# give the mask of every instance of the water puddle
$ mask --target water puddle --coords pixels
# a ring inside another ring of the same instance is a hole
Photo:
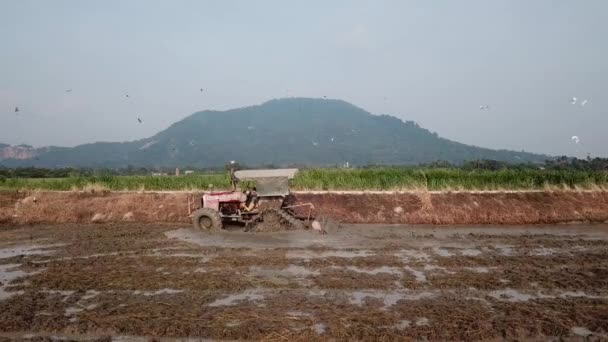
[[[18,278],[23,276],[28,275],[28,273],[15,269],[21,266],[21,264],[6,264],[4,265],[0,265],[0,300],[6,299],[16,294],[22,293],[22,291],[16,292],[9,292],[5,291],[6,287],[14,280]]]
[[[327,326],[326,324],[321,322],[322,323],[317,323],[313,325],[313,329],[316,333],[320,335],[326,332],[327,328]]]
[[[407,262],[416,261],[428,261],[430,260],[430,256],[426,253],[418,250],[407,250],[403,249],[398,252],[394,254],[396,256],[404,262],[409,263]]]
[[[312,315],[312,314],[300,311],[294,310],[286,312],[286,316],[287,315],[291,317],[311,317]]]
[[[418,300],[426,298],[431,298],[435,296],[435,294],[431,292],[417,292],[395,291],[367,290],[361,291],[353,291],[350,295],[349,303],[355,305],[362,305],[367,298],[378,299],[382,301],[384,306],[383,308],[386,309],[394,305],[401,300]]]
[[[0,248],[0,259],[9,258],[22,255],[40,255],[51,254],[55,252],[52,248],[66,246],[66,244],[50,244],[48,245],[22,245],[5,248]]]
[[[416,326],[425,326],[429,324],[429,319],[425,317],[421,317],[423,318],[420,318],[415,322]]]
[[[433,247],[433,252],[438,255],[444,257],[449,257],[454,256],[454,254],[447,250],[439,247]]]
[[[421,282],[426,282],[427,280],[426,276],[423,271],[416,270],[408,266],[407,266],[403,269],[409,272],[415,277],[416,281]]]
[[[584,327],[572,327],[571,329],[572,333],[578,336],[582,336],[585,337],[589,336],[593,334],[593,332],[588,329]]]
[[[233,321],[229,321],[224,324],[225,327],[232,328],[237,327],[241,325],[241,322],[237,320],[231,320]]]
[[[560,294],[558,297],[562,298],[573,297],[577,297],[595,299],[608,299],[608,296],[598,296],[587,294],[581,291],[574,292],[570,291],[568,291]]]
[[[504,256],[513,256],[516,254],[514,250],[513,249],[514,246],[510,245],[496,245],[495,248],[498,252],[500,254]]]
[[[261,277],[277,285],[283,286],[287,286],[291,279],[295,279],[304,286],[310,285],[306,278],[310,276],[315,276],[320,274],[320,272],[306,267],[294,265],[290,265],[285,268],[276,268],[253,266],[249,268],[249,273],[257,277]]]
[[[555,249],[550,248],[540,247],[541,248],[536,248],[529,252],[531,253],[528,254],[535,256],[550,256],[556,253]]]
[[[487,267],[464,267],[463,269],[473,272],[478,273],[489,273],[489,268]]]
[[[257,233],[238,231],[225,231],[210,234],[186,228],[165,232],[165,236],[170,239],[176,239],[205,247],[214,246],[236,248],[250,248],[254,249],[275,248],[305,248],[313,246],[342,247],[346,247],[354,244],[351,237],[338,234],[328,235],[322,235],[312,231],[286,231],[267,233]]]
[[[65,309],[65,316],[72,316],[78,313],[83,311],[84,309],[85,308],[75,307],[69,307]]]
[[[348,267],[344,267],[344,269],[355,272],[360,273],[362,273],[374,275],[382,273],[387,274],[402,275],[403,273],[399,268],[395,267],[384,266],[376,268],[362,268],[354,266],[346,266]],[[343,267],[335,266],[335,268],[341,268]]]
[[[211,260],[218,255],[215,254],[211,255],[205,252],[197,253],[180,252],[180,249],[175,247],[171,248],[157,248],[150,250],[151,253],[147,255],[158,257],[168,257],[166,258],[175,257],[194,258],[201,259],[202,262],[207,262]]]
[[[333,257],[344,258],[367,257],[375,255],[372,251],[366,250],[333,250],[325,251],[303,250],[296,250],[294,251],[288,251],[286,254],[286,258],[291,259],[305,259],[326,258]]]
[[[407,320],[401,320],[396,324],[392,327],[398,330],[404,330],[409,327],[411,326],[411,321]]]
[[[531,295],[523,293],[513,289],[506,289],[504,290],[499,290],[491,291],[488,295],[499,300],[505,300],[511,302],[522,302],[527,301],[535,297]]]
[[[135,291],[132,293],[136,295],[153,296],[165,294],[175,294],[184,292],[184,290],[180,290],[174,289],[164,288],[166,289],[162,289],[155,291]]]
[[[254,290],[246,290],[240,293],[229,295],[223,298],[215,300],[207,306],[213,307],[226,306],[232,306],[237,304],[243,301],[254,301],[263,300],[265,297],[265,292],[260,290],[252,289]]]
[[[477,256],[483,253],[481,251],[477,249],[464,249],[460,251],[463,256]]]

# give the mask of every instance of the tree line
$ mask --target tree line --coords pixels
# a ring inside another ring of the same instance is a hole
[[[460,164],[456,164],[445,161],[440,161],[414,166],[400,166],[410,168],[444,168],[470,170],[490,170],[495,171],[509,169],[520,169],[524,170],[534,169],[565,170],[598,171],[608,171],[608,158],[588,158],[584,159],[562,156],[546,161],[542,164],[535,164],[527,163],[515,164],[493,160],[485,159],[467,161]],[[13,178],[55,178],[101,176],[127,176],[161,174],[171,175],[175,174],[175,169],[163,169],[129,166],[125,168],[108,169],[88,168],[45,168],[31,167],[9,168],[0,166],[0,179]],[[182,175],[187,169],[198,173],[212,173],[223,172],[230,167],[221,168],[207,168],[185,167],[180,170]],[[254,167],[236,164],[236,169],[249,169]],[[369,165],[362,168],[386,167],[388,165]],[[258,168],[279,168],[275,165],[263,165]],[[308,168],[303,165],[292,165],[291,167]],[[342,167],[336,164],[336,168]]]

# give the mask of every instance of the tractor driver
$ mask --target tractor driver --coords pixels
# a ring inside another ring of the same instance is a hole
[[[256,208],[259,199],[258,198],[256,186],[251,189],[247,189],[245,192],[246,197],[247,196],[246,202],[244,203],[243,208],[246,212],[249,212]]]

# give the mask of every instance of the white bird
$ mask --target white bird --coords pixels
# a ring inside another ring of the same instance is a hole
[[[576,97],[573,97],[570,99],[570,103],[574,105],[575,103],[576,105],[577,99]]]
[[[312,225],[311,223],[311,228],[315,231],[320,232],[318,233],[324,234],[326,233],[322,226],[320,222],[316,220],[313,220]]]
[[[585,107],[584,106],[588,103],[588,100],[586,99],[581,102],[581,106]]]
[[[330,141],[331,139],[331,142],[334,142],[334,137],[331,137]]]
[[[253,126],[248,126],[247,128],[248,130],[252,130],[256,128]]]
[[[480,110],[488,110],[490,108],[489,105],[480,105]]]
[[[577,136],[572,136],[571,139],[575,144],[579,144],[580,140],[581,139]]]
[[[319,146],[318,142],[312,141],[313,146],[318,147]]]

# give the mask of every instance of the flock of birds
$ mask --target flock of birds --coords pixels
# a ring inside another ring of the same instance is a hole
[[[572,135],[571,139],[575,144],[579,144],[581,140],[577,135]],[[571,97],[570,102],[572,105],[576,105],[578,101],[578,97]],[[490,109],[489,105],[480,105],[479,108],[481,110],[488,110]],[[589,102],[588,99],[585,99],[580,102],[580,106],[583,107]]]
[[[17,116],[19,112],[20,112],[20,110],[18,106],[16,106],[14,111]],[[140,116],[137,117],[137,122],[140,124],[144,123]],[[72,89],[68,89],[64,91],[67,93],[69,93],[73,91]],[[125,94],[124,97],[126,98],[130,98],[130,96],[129,94]],[[200,88],[200,92],[202,92],[205,90],[202,88]]]
[[[579,144],[581,140],[577,135],[572,135],[571,139],[575,144]],[[573,105],[576,105],[578,101],[578,97],[571,97],[569,102]],[[479,105],[479,110],[489,110],[490,106],[486,104]],[[580,101],[580,106],[583,107],[589,102],[588,99],[583,99],[585,100]],[[312,146],[319,147],[320,143],[316,141],[312,141]],[[17,116],[20,111],[19,106],[16,106],[14,111]],[[142,124],[143,120],[138,115],[137,120],[138,124]],[[252,130],[256,127],[252,126],[248,126],[248,130]],[[331,137],[330,140],[332,143],[335,141],[335,137]],[[64,92],[68,93],[72,92],[72,89],[68,89]],[[125,94],[124,97],[126,98],[130,98],[130,94]],[[202,88],[200,88],[200,92],[203,92],[205,90]],[[328,99],[324,94],[323,99]],[[356,132],[353,128],[352,132],[354,133]],[[289,94],[289,89],[288,92]]]
[[[571,139],[575,144],[579,144],[581,140],[577,135],[573,135],[571,138]],[[576,105],[578,100],[577,97],[573,97],[569,100],[572,105]],[[580,102],[580,106],[583,107],[589,102],[587,99],[584,99],[584,100]]]

